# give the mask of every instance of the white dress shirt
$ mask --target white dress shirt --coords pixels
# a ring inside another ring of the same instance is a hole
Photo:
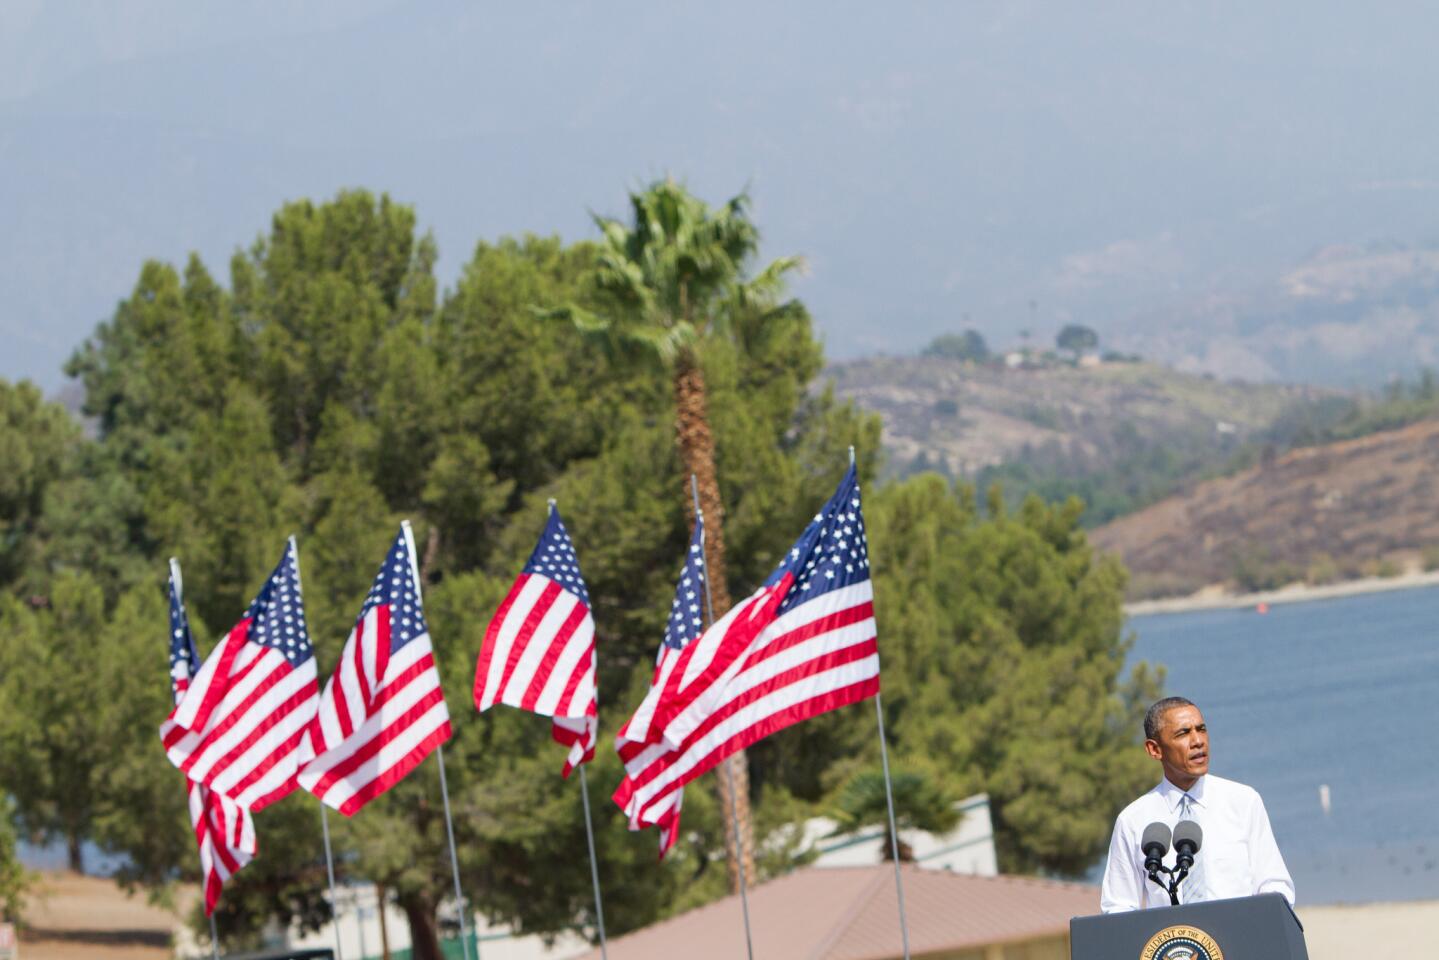
[[[1262,800],[1253,787],[1205,774],[1187,792],[1191,799],[1192,818],[1204,831],[1195,866],[1202,866],[1202,887],[1193,890],[1188,880],[1180,885],[1180,903],[1248,896],[1268,892],[1280,892],[1293,905],[1295,898],[1294,885],[1276,844]],[[1117,816],[1101,891],[1101,912],[1110,913],[1170,905],[1168,893],[1147,878],[1140,842],[1145,826],[1158,820],[1172,828],[1181,818],[1181,804],[1186,792],[1164,779],[1153,789],[1132,802]],[[1172,869],[1176,856],[1172,848],[1162,862]]]

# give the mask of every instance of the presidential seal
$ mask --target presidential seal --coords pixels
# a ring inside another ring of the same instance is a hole
[[[1214,939],[1202,930],[1188,925],[1175,925],[1159,931],[1147,942],[1140,955],[1140,960],[1223,960],[1223,953]]]

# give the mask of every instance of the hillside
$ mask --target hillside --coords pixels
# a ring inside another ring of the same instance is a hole
[[[1434,547],[1439,544],[1439,421],[1432,420],[1347,441],[1295,450],[1235,475],[1213,480],[1093,531],[1096,546],[1119,553],[1133,575],[1131,595],[1138,598],[1189,593],[1207,585],[1225,584],[1242,589],[1266,589],[1297,580],[1323,582],[1365,574],[1397,572],[1406,566],[1432,565]]]
[[[972,477],[985,468],[1029,458],[1062,461],[1077,472],[1100,470],[1136,449],[1159,445],[1221,459],[1284,419],[1338,397],[1336,393],[1312,387],[1226,382],[1143,363],[1102,363],[1084,368],[1061,364],[1015,369],[935,357],[880,357],[836,365],[826,371],[838,394],[882,415],[889,473],[902,474],[932,467],[955,476]]]

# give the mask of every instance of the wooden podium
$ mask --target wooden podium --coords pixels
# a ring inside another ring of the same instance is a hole
[[[1103,915],[1073,918],[1070,925],[1071,960],[1308,960],[1302,926],[1282,894],[1270,893],[1263,895]]]

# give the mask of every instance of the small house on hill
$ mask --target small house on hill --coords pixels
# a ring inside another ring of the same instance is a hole
[[[1099,912],[1099,890],[1092,886],[1013,876],[971,876],[904,866],[903,875],[911,954],[917,960],[1068,960],[1068,924],[1071,917]],[[802,869],[750,889],[748,898],[755,960],[895,960],[903,956],[893,865]],[[739,896],[731,896],[608,942],[609,960],[702,960],[745,957],[743,917]],[[593,949],[574,960],[600,960],[600,950]]]

